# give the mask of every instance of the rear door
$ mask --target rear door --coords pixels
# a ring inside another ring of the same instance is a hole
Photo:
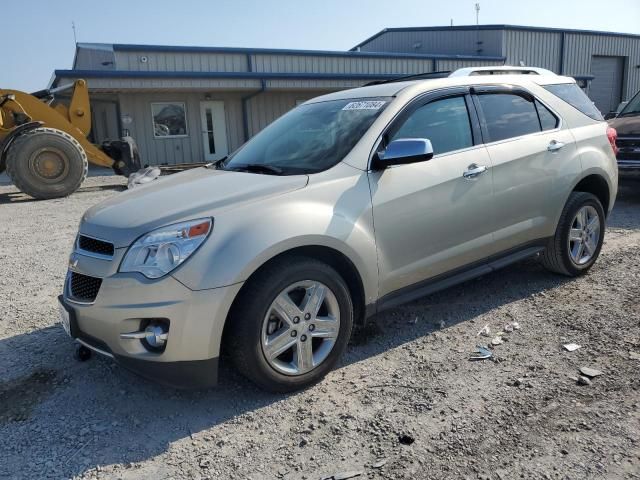
[[[380,296],[408,287],[418,287],[420,282],[487,257],[492,243],[492,216],[493,201],[490,160],[481,140],[477,119],[468,89],[464,88],[430,95],[416,101],[405,110],[383,135],[378,151],[383,150],[390,141],[405,138],[428,138],[434,147],[434,158],[424,162],[394,166],[381,170],[371,171],[369,177],[379,260]],[[478,173],[465,178],[464,173],[479,167]]]
[[[496,250],[501,251],[543,241],[554,233],[557,214],[566,200],[567,183],[577,175],[581,167],[573,136],[557,114],[526,90],[517,87],[501,86],[474,87],[474,101],[478,109],[484,138],[493,168],[493,175],[495,202],[494,213],[494,236]]]

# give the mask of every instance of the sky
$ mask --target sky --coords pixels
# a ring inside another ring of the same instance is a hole
[[[76,24],[77,42],[131,43],[144,44],[347,50],[366,38],[387,27],[431,26],[475,24],[475,0],[318,0],[314,1],[302,0],[83,0],[0,0],[0,16],[12,21],[2,22],[3,47],[0,56],[0,87],[29,91],[39,90],[47,86],[55,69],[71,69],[75,48],[72,21]],[[480,0],[480,24],[511,24],[623,32],[640,34],[640,0]]]

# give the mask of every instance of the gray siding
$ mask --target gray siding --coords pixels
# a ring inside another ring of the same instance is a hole
[[[476,55],[497,56],[502,56],[502,30],[444,30],[440,31],[394,31],[386,32],[360,47],[360,51],[379,52],[388,52],[430,54]],[[415,49],[416,44],[421,45]]]
[[[467,60],[437,60],[436,65],[437,71],[453,71],[457,69],[466,67],[475,66],[499,66],[504,63],[501,61],[475,61],[471,62]]]
[[[73,68],[81,70],[113,70],[115,67],[115,61],[113,48],[109,45],[99,44],[78,44],[76,51]]]
[[[248,72],[248,65],[247,56],[243,54],[209,53],[196,53],[144,51],[115,51],[115,58],[117,70],[140,71],[183,71],[206,72]],[[146,57],[146,62],[141,61]]]
[[[119,95],[121,114],[131,116],[134,122],[122,127],[129,130],[131,135],[137,142],[143,164],[173,164],[197,162],[203,162],[204,158],[200,112],[200,101],[205,100],[203,93],[177,93],[127,93]],[[151,102],[169,102],[171,101],[182,102],[186,103],[188,136],[177,138],[154,138],[151,111]],[[225,109],[227,136],[227,141],[230,152],[239,147],[244,141],[243,136],[241,95],[232,93],[210,95],[210,100],[221,100],[225,102]]]
[[[546,32],[522,30],[507,30],[505,33],[504,56],[506,57],[506,63],[510,65],[518,65],[521,60],[528,66],[532,66],[545,68],[559,73],[562,36],[561,32]]]
[[[640,62],[640,39],[628,37],[619,37],[596,35],[571,34],[567,33],[565,40],[565,75],[582,75],[591,73],[591,62],[593,56],[626,56],[624,73],[626,78],[623,87],[623,100],[628,99],[640,89],[640,69],[636,67]]]
[[[252,69],[257,72],[300,73],[376,74],[403,73],[411,74],[431,71],[432,59],[398,58],[381,57],[377,58],[367,57],[354,57],[295,55],[251,55]]]
[[[249,112],[249,119],[248,124],[250,137],[254,135],[276,119],[296,106],[296,101],[305,101],[317,95],[317,93],[311,92],[271,92],[267,91],[256,96],[248,101]]]

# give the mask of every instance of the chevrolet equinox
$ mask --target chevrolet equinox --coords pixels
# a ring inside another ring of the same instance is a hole
[[[223,161],[169,176],[115,196],[89,209],[82,217],[59,302],[62,325],[81,344],[145,376],[175,387],[215,385],[220,353],[223,349],[241,373],[264,389],[285,393],[320,381],[344,353],[353,328],[377,313],[536,254],[549,271],[572,277],[584,274],[594,265],[603,243],[606,217],[612,209],[617,190],[616,135],[573,79],[535,68],[489,67],[459,70],[443,78],[402,79],[324,95],[304,103],[271,124]]]

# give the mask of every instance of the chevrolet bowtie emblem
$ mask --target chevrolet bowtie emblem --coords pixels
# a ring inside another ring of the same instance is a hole
[[[78,261],[78,259],[75,254],[72,254],[69,259],[69,262],[68,267],[71,269],[77,267]]]

